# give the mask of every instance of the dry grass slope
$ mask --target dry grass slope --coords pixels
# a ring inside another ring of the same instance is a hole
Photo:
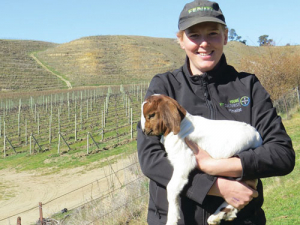
[[[43,91],[56,89],[67,88],[65,84],[59,79],[36,62],[30,55],[33,51],[36,57],[50,70],[56,74],[71,82],[73,87],[104,85],[114,85],[138,83],[143,82],[149,82],[155,74],[173,70],[178,68],[184,63],[185,57],[185,53],[179,46],[176,39],[158,38],[138,36],[93,36],[86,37],[63,44],[58,44],[35,41],[7,40],[0,40],[0,95],[6,92],[16,91],[21,92]],[[228,63],[232,65],[239,71],[249,71],[249,68],[245,66],[243,62],[247,60],[252,62],[256,58],[262,60],[270,56],[274,51],[281,52],[288,55],[294,55],[299,52],[300,46],[268,47],[259,47],[247,46],[239,42],[231,41],[224,48]],[[260,74],[255,71],[250,71],[255,73],[259,76]]]
[[[56,44],[44,42],[36,41],[12,40],[0,40],[0,92],[17,91],[30,91],[47,90],[63,88],[64,86],[62,82],[51,74],[46,71],[31,58],[30,55],[31,52],[40,51],[56,46]]]
[[[73,86],[99,85],[110,84],[122,84],[139,82],[144,81],[148,81],[157,73],[173,70],[180,66],[184,60],[184,56],[175,39],[170,39],[130,36],[93,36],[79,39],[38,53],[37,56],[45,63],[60,73],[65,75],[71,82]]]

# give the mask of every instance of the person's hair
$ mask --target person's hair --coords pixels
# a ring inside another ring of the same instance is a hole
[[[184,32],[186,31],[183,30],[179,30],[177,33],[176,37],[177,36],[178,43],[180,38],[181,41],[182,40]],[[220,24],[224,32],[227,28],[228,30],[227,26],[226,26],[222,24]]]

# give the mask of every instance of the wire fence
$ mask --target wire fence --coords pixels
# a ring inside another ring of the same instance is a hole
[[[84,225],[91,224],[95,225],[118,224],[146,224],[145,214],[148,200],[148,180],[141,172],[138,161],[136,151],[127,149],[117,161],[114,159],[107,159],[107,165],[99,169],[98,178],[93,181],[71,191],[58,195],[43,203],[43,213],[45,221],[49,224],[69,224]],[[294,110],[300,108],[300,102],[299,89],[295,88],[287,93],[278,100],[273,103],[279,113],[288,118]],[[32,223],[32,218],[38,218],[38,202],[36,207],[30,207],[26,210],[18,212],[13,212],[4,218],[0,218],[0,224],[15,224],[16,219],[17,221],[20,216],[24,222],[29,219]],[[111,116],[106,121],[108,124],[110,119],[117,127],[121,127],[120,123],[116,120],[121,114],[120,101],[118,101],[119,95],[114,95],[116,99],[110,106],[109,111],[111,115],[115,114],[115,117]],[[135,153],[126,154],[127,150]],[[136,110],[139,113],[140,108],[136,106]],[[140,99],[135,103],[139,106]],[[94,138],[88,136],[87,140]]]
[[[138,161],[136,151],[133,153],[127,154],[124,152],[122,157],[117,160],[117,162],[113,159],[107,161],[107,165],[98,170],[98,177],[92,182],[85,184],[73,190],[54,197],[50,200],[43,203],[42,207],[44,220],[49,222],[46,224],[75,224],[73,225],[93,224],[97,225],[104,224],[127,224],[131,221],[137,221],[137,224],[143,224],[146,218],[141,218],[141,214],[146,210],[148,199],[148,180],[141,172]],[[0,218],[0,224],[15,224],[19,217],[22,219],[22,224],[32,224],[34,218],[38,219],[39,211],[38,202],[35,207],[31,207],[25,210],[18,212],[13,212],[4,218]],[[132,151],[132,149],[126,151]]]

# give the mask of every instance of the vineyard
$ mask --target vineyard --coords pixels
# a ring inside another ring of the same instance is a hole
[[[0,136],[1,138],[0,147],[3,153],[3,157],[24,152],[31,154],[57,149],[58,154],[74,150],[81,150],[89,154],[97,151],[106,150],[129,141],[133,139],[137,122],[140,118],[140,106],[148,86],[144,83],[139,85],[119,86],[79,90],[62,93],[25,98],[1,100],[0,111]]]
[[[56,46],[56,44],[44,42],[36,41],[3,40],[0,40],[0,87],[1,93],[6,92],[20,90],[34,91],[59,89],[64,87],[64,84],[52,74],[46,71],[40,66],[30,57],[29,53],[33,51],[40,51]]]

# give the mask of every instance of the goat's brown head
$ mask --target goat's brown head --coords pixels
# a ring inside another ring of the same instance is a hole
[[[142,105],[141,125],[144,133],[147,135],[163,135],[165,136],[171,132],[173,132],[175,135],[179,133],[180,129],[180,124],[182,120],[186,115],[186,111],[183,107],[179,105],[177,101],[167,96],[163,95],[153,95],[148,97]]]

